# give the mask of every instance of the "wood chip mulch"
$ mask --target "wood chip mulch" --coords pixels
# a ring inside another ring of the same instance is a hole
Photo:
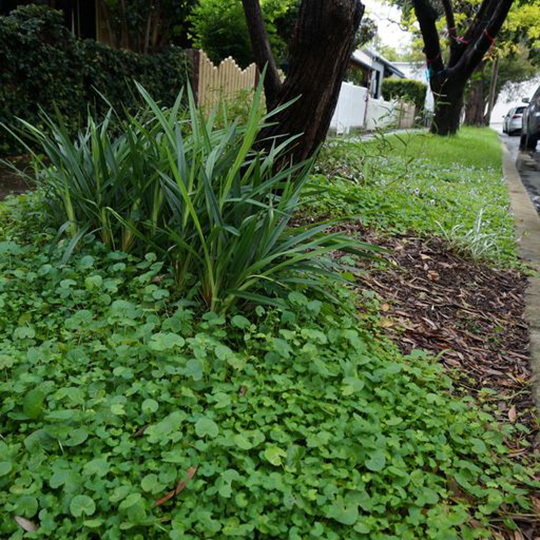
[[[476,263],[451,251],[443,240],[435,237],[421,238],[412,235],[385,237],[364,229],[361,234],[365,240],[388,249],[389,253],[383,255],[387,265],[372,265],[360,279],[362,285],[376,292],[384,302],[382,306],[382,326],[405,354],[414,349],[422,349],[440,356],[440,361],[452,374],[460,389],[484,402],[493,402],[496,406],[496,413],[500,421],[524,424],[529,430],[512,443],[512,452],[517,456],[531,452],[538,432],[537,415],[530,388],[531,373],[529,367],[529,331],[523,316],[526,276],[516,269],[496,269],[488,265]]]
[[[365,271],[358,279],[359,285],[377,293],[381,300],[381,325],[385,333],[405,354],[414,349],[422,349],[436,354],[456,382],[457,391],[475,398],[481,403],[488,403],[493,406],[496,419],[502,423],[523,424],[527,429],[517,432],[515,437],[507,442],[511,457],[523,463],[534,463],[538,455],[538,413],[531,394],[529,360],[529,330],[523,317],[526,276],[516,269],[496,269],[488,265],[476,263],[451,251],[443,240],[435,237],[421,238],[413,235],[395,236],[382,236],[353,224],[346,227],[352,234],[360,232],[364,240],[390,250],[383,256],[386,264],[366,264]],[[494,538],[521,540],[540,540],[540,517],[514,516],[520,530],[512,531],[501,528]],[[540,498],[533,497],[533,503],[540,516]]]

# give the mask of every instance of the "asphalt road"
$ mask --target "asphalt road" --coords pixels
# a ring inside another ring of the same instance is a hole
[[[516,160],[516,166],[520,174],[521,179],[531,198],[539,215],[540,213],[540,143],[536,152],[522,151],[519,150],[519,136],[510,136],[501,134],[500,137],[511,153],[512,157]]]

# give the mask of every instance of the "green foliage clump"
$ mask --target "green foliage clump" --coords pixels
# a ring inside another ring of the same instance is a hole
[[[14,517],[38,528],[34,534],[46,538],[162,538],[179,539],[245,537],[354,539],[487,538],[491,519],[513,526],[511,513],[530,513],[528,495],[535,485],[527,471],[506,459],[504,441],[513,427],[497,425],[488,413],[452,396],[450,384],[438,365],[417,351],[405,357],[374,332],[374,311],[362,320],[343,314],[327,314],[320,302],[293,291],[284,310],[258,308],[249,318],[239,313],[226,318],[210,313],[200,318],[174,295],[173,280],[153,254],[140,258],[106,250],[103,245],[92,240],[66,264],[42,248],[52,239],[31,221],[15,230],[13,224],[34,210],[17,204],[13,212],[5,209],[0,224],[0,427],[0,534],[3,538],[22,539],[23,532]],[[350,303],[350,290],[337,293],[345,306]]]
[[[490,129],[464,128],[454,137],[443,138],[423,133],[377,137],[373,141],[361,142],[332,140],[323,150],[316,169],[320,174],[314,177],[312,184],[319,194],[316,201],[311,203],[308,211],[317,215],[358,217],[367,225],[386,231],[401,233],[409,231],[455,237],[456,245],[468,252],[496,262],[508,263],[517,260],[513,220],[509,208],[508,194],[501,167],[501,149],[496,133]]]
[[[74,142],[62,123],[46,118],[47,130],[41,130],[23,121],[23,131],[44,153],[51,166],[38,169],[37,184],[45,192],[44,205],[48,210],[49,223],[70,237],[66,258],[85,234],[95,232],[108,248],[140,254],[153,250],[173,268],[180,290],[193,290],[212,311],[225,311],[239,299],[275,304],[282,291],[295,283],[320,289],[320,276],[332,273],[337,263],[323,256],[335,250],[364,255],[376,249],[340,233],[328,233],[329,224],[292,228],[288,225],[299,204],[300,194],[309,177],[312,161],[279,168],[296,137],[280,140],[268,153],[256,148],[257,135],[277,110],[265,115],[261,103],[263,84],[257,89],[246,125],[222,118],[223,127],[216,127],[214,113],[207,117],[197,109],[193,96],[189,91],[189,112],[181,113],[182,92],[171,109],[163,110],[142,87],[138,88],[148,108],[120,124],[120,134],[111,133],[109,117],[100,125],[90,116],[86,130]]]
[[[132,91],[133,80],[141,81],[163,105],[172,105],[179,88],[185,85],[190,69],[186,56],[180,49],[172,47],[159,54],[150,56],[136,54],[130,51],[113,49],[103,44],[75,38],[64,25],[61,13],[42,6],[31,5],[18,8],[8,16],[0,17],[0,123],[13,126],[17,117],[39,125],[41,109],[50,114],[57,109],[68,121],[70,131],[74,131],[81,121],[85,122],[89,107],[99,117],[103,117],[111,104],[120,111],[123,107],[134,109],[139,103],[138,95]],[[0,132],[0,152],[5,153],[20,150],[11,136],[2,128]],[[100,93],[107,97],[108,103],[101,97]]]
[[[396,99],[412,103],[415,105],[417,112],[423,110],[426,96],[426,84],[416,80],[410,79],[387,78],[383,80],[382,88],[382,92],[386,100],[391,100]]]
[[[194,46],[204,50],[212,61],[217,64],[226,58],[230,56],[243,68],[254,62],[253,53],[246,20],[241,0],[233,0],[226,2],[219,0],[200,0],[193,9],[190,19]],[[261,0],[261,7],[273,52],[280,63],[286,60],[288,40],[292,34],[294,20],[299,4],[299,0]]]

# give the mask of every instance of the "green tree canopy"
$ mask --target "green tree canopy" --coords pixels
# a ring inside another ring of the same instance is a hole
[[[214,63],[218,63],[231,55],[241,67],[245,67],[254,61],[253,53],[241,0],[233,0],[226,2],[222,0],[200,0],[194,8],[189,19],[191,24],[190,31],[194,47],[203,49]],[[287,58],[287,44],[298,12],[299,0],[262,0],[261,5],[271,45],[278,62],[282,64]]]

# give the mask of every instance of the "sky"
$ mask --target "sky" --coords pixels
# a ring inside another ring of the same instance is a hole
[[[399,50],[400,48],[409,45],[411,38],[411,34],[402,30],[398,23],[401,17],[399,9],[391,5],[380,0],[361,0],[366,7],[366,16],[369,16],[377,24],[379,37],[384,45],[390,46]]]

